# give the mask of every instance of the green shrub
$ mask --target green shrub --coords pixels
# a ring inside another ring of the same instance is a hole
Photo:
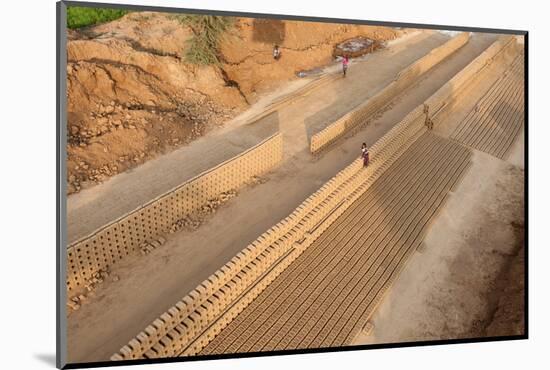
[[[193,37],[187,41],[185,56],[186,61],[192,64],[204,65],[219,64],[219,44],[224,32],[230,29],[234,22],[233,18],[229,17],[217,16],[187,15],[175,16],[181,23],[190,27],[193,32]]]
[[[73,6],[67,8],[67,28],[74,29],[87,26],[111,21],[120,18],[129,12],[125,10],[100,8],[76,7],[71,7]]]

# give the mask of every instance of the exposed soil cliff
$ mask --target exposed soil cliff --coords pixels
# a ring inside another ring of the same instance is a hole
[[[169,14],[141,12],[129,14],[116,21],[68,33],[67,53],[68,139],[68,194],[72,193],[142,163],[150,158],[191,141],[243,111],[262,94],[295,77],[298,71],[325,65],[331,61],[334,47],[338,43],[353,37],[362,36],[381,41],[396,38],[398,30],[380,27],[240,18],[235,20],[235,25],[224,36],[221,46],[221,65],[198,67],[184,62],[186,42],[192,35],[191,30]],[[276,43],[281,47],[282,57],[276,62],[272,56],[272,48]]]

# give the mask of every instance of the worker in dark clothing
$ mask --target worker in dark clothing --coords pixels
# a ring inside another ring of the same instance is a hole
[[[369,163],[369,154],[368,149],[365,142],[364,144],[363,142],[361,149],[361,155],[363,159],[363,163],[364,167],[367,167]]]
[[[275,45],[273,51],[273,56],[275,60],[279,60],[281,56],[281,52],[278,45]]]

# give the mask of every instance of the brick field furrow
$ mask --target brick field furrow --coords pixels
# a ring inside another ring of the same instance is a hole
[[[497,90],[500,90],[502,86],[501,84],[502,78],[500,78],[496,81],[495,81],[487,93],[478,101],[476,105],[467,115],[463,121],[463,123],[456,128],[453,134],[457,138],[461,140],[465,139],[464,135],[469,133],[471,128],[475,125],[476,110],[486,107],[492,103],[495,99],[497,95]]]
[[[469,156],[462,156],[453,166],[448,168],[453,176],[442,175],[439,190],[433,193],[420,214],[420,218],[416,218],[416,223],[409,224],[415,229],[408,235],[407,241],[394,257],[387,261],[386,259],[379,272],[384,271],[369,291],[365,286],[356,290],[358,298],[365,297],[353,306],[345,307],[346,312],[341,314],[335,313],[340,320],[334,321],[337,326],[330,329],[330,335],[327,339],[319,343],[319,346],[326,346],[343,345],[345,340],[351,333],[356,331],[361,328],[359,320],[361,316],[367,317],[366,312],[371,304],[375,308],[377,301],[377,297],[381,296],[388,289],[395,271],[404,264],[410,252],[416,250],[416,246],[423,241],[423,232],[446,197],[449,189],[456,180],[468,163]],[[342,319],[348,317],[347,322]],[[459,163],[458,167],[455,165]]]
[[[515,108],[515,104],[518,102],[520,97],[523,93],[523,89],[520,84],[511,85],[509,95],[501,100],[499,106],[499,111],[494,115],[493,119],[486,119],[487,122],[485,130],[485,136],[479,140],[479,144],[475,145],[482,151],[492,153],[494,147],[499,145],[502,142],[497,139],[501,136],[508,137],[511,130],[511,121],[512,113]]]
[[[259,299],[254,302],[258,302],[261,301],[261,297],[259,297]],[[284,281],[282,279],[278,281]],[[304,253],[309,253],[307,251]],[[241,314],[240,317],[242,317]],[[292,265],[295,266],[297,265]],[[275,283],[274,285],[276,285]]]
[[[477,146],[472,146],[472,147],[503,159],[503,152],[505,152],[514,140],[516,136],[523,124],[522,120],[515,119],[519,116],[523,117],[524,113],[522,107],[509,102],[503,103],[506,107],[504,114],[497,122],[498,125],[502,125],[502,127],[497,127],[492,129],[489,136],[486,141]],[[479,125],[490,125],[490,122],[480,120]],[[520,89],[520,94],[523,94],[523,88]]]
[[[222,332],[211,344],[206,350],[207,351],[212,350],[216,348],[216,343],[220,341],[227,332],[231,332],[231,328],[234,327],[230,325],[227,329]],[[278,280],[278,282],[286,282],[286,286],[279,287],[279,283],[275,282],[267,289],[282,291],[282,289],[287,289],[289,284],[288,280],[283,278]],[[251,308],[263,302],[263,297],[266,295],[261,295],[251,304]],[[236,319],[235,325],[240,325],[243,320],[241,319],[247,316],[245,311]],[[377,182],[373,183],[373,187],[378,186],[384,185],[384,181]],[[297,267],[294,266],[303,266],[300,264],[293,264],[287,271],[291,271]],[[304,253],[305,257],[306,256],[311,253],[312,249],[307,249]],[[356,209],[356,204],[352,206]],[[310,258],[305,260],[311,260]],[[288,276],[288,272],[286,273]],[[319,238],[322,239],[323,237]]]
[[[261,301],[261,297],[258,297],[258,299],[254,301],[253,305],[254,304],[258,302]],[[240,318],[244,316],[245,315],[239,315],[239,318],[235,320],[241,321],[240,320]],[[213,345],[215,345],[216,340],[217,341],[215,338]],[[276,283],[272,284],[271,287],[274,287],[272,286],[277,284]],[[209,347],[207,350],[211,349],[213,347]],[[309,249],[304,252],[305,253],[309,253],[307,252]],[[223,336],[223,333],[220,335]],[[295,266],[294,263],[293,266]],[[228,329],[230,329],[229,327]]]
[[[524,123],[524,98],[523,81],[520,75],[519,79],[520,79],[519,85],[521,86],[520,94],[515,102],[514,102],[512,114],[508,117],[509,123],[507,129],[510,133],[507,137],[507,139],[503,140],[498,144],[494,145],[494,153],[496,153],[496,156],[500,158],[505,158],[506,153],[513,143]],[[517,73],[524,73],[522,71]]]
[[[369,303],[363,311],[356,310],[353,315],[346,324],[346,328],[347,338],[340,334],[338,337],[344,341],[338,342],[333,342],[327,345],[332,346],[343,345],[352,341],[356,334],[364,325],[381,300],[387,290],[399,274],[405,264],[400,261],[393,271],[390,277],[384,284],[384,288],[377,291],[374,299],[369,299]],[[443,194],[438,199],[438,205],[432,208],[433,211],[427,221],[422,227],[415,240],[405,254],[404,261],[415,251],[417,246],[421,244],[425,234],[430,224],[443,205],[449,194]],[[456,184],[464,174],[472,162],[464,161],[449,183]],[[360,304],[356,306],[361,309],[364,304]]]
[[[486,93],[480,102],[454,131],[451,138],[466,145],[497,157],[503,159],[523,126],[524,106],[524,79],[523,75],[524,57],[521,53],[512,63],[504,76],[499,79]]]
[[[392,253],[398,253],[408,239],[410,226],[415,224],[421,215],[420,210],[428,208],[432,205],[428,200],[440,191],[445,191],[442,185],[449,169],[456,163],[449,162],[445,169],[439,166],[432,166],[430,176],[425,178],[415,195],[415,203],[404,205],[402,213],[398,220],[386,223],[387,235],[384,239],[375,240],[375,253],[362,263],[365,267],[362,274],[360,273],[353,277],[339,293],[354,302],[366,292],[373,279],[379,274],[379,268]],[[326,310],[331,315],[316,337],[315,341],[305,344],[309,347],[320,345],[338,332],[334,330],[334,326],[341,322],[345,315],[353,305],[338,305],[334,303]],[[456,151],[451,151],[445,158],[451,158]],[[434,188],[432,181],[436,181],[437,186]]]
[[[374,278],[378,278],[374,283],[370,290],[363,288],[364,290],[359,292],[364,297],[364,301],[372,302],[378,294],[385,291],[385,285],[380,283],[384,281],[384,277],[387,271],[387,267],[396,262],[402,261],[402,256],[406,254],[407,250],[414,250],[416,244],[414,242],[419,239],[414,239],[413,238],[413,243],[405,244],[405,248],[394,248],[391,253],[387,256]],[[353,307],[356,307],[355,312],[358,312],[357,308],[362,307],[362,305],[357,303],[354,305],[346,308],[347,310],[341,318],[339,315],[339,320],[335,322],[338,326],[330,328],[328,337],[318,337],[318,342],[311,345],[314,346],[330,346],[334,341],[338,341],[344,339],[357,323],[354,323],[352,318],[349,318],[350,314],[349,309],[353,311]],[[419,225],[423,223],[423,219],[417,221],[415,226],[411,235],[419,235]],[[341,331],[337,331],[339,327]]]
[[[337,284],[341,281],[341,277],[346,273],[331,266],[327,268],[331,270],[331,274],[334,275],[339,274],[336,276],[327,276],[328,287],[326,283],[321,286],[318,286],[314,289],[321,290],[320,293],[315,296],[313,302],[295,302],[295,305],[300,306],[293,313],[292,320],[296,333],[292,330],[295,335],[297,332],[308,328],[307,325],[303,326],[297,324],[298,318],[302,321],[304,317],[311,316],[315,314],[313,311],[320,305],[319,301],[324,302],[332,295],[338,292]],[[279,331],[279,334],[274,336],[271,343],[266,349],[284,346],[291,339],[291,335],[285,335],[281,337],[282,331]],[[357,229],[355,228],[347,232],[346,239],[338,243],[339,248],[344,243],[345,243],[357,246],[358,233],[356,233]],[[371,226],[378,231],[379,222],[376,222]],[[279,339],[283,339],[280,345],[276,344]],[[312,321],[309,321],[305,324],[312,324]],[[251,350],[261,349],[253,347]],[[351,240],[348,239],[352,236]]]
[[[501,146],[497,152],[497,157],[505,159],[509,151],[517,139],[518,135],[524,124],[525,114],[523,109],[524,105],[524,95],[519,104],[522,109],[518,109],[515,113],[515,119],[513,122],[513,126],[512,133],[507,140],[502,142]]]
[[[354,317],[353,319],[357,318],[356,324],[354,329],[350,331],[346,339],[345,343],[350,343],[357,334],[357,333],[365,324],[382,299],[386,290],[380,291],[364,312],[358,317]],[[446,194],[434,210],[429,221],[425,223],[421,232],[418,236],[416,240],[407,253],[410,256],[422,242],[425,234],[438,213],[442,208],[449,194]],[[469,167],[471,167],[472,162],[468,160],[463,162],[462,166],[457,171],[451,182],[451,189],[456,186],[465,175]],[[396,279],[400,272],[404,268],[404,264],[401,264],[394,272],[386,286],[388,288],[392,285],[394,280]]]
[[[318,344],[319,345],[323,345],[323,344],[327,339],[326,335],[329,334],[328,340],[329,339],[328,343],[330,343],[330,339],[334,337],[338,331],[333,328],[335,327],[327,326],[325,329],[325,333],[324,335],[322,334],[317,337],[317,341],[312,344],[314,346]],[[364,294],[370,290],[367,289],[369,285],[366,285],[358,287],[355,288],[358,295]],[[339,313],[338,317],[344,313]],[[350,296],[354,296],[352,292]],[[343,307],[343,309],[347,309],[347,307]],[[395,252],[395,248],[392,252],[392,253]],[[357,289],[361,289],[358,292]],[[372,292],[369,296],[369,298],[372,294]],[[408,227],[410,228],[410,224]],[[403,230],[407,230],[409,229],[405,229]],[[367,278],[366,276],[365,279]],[[365,282],[368,283],[370,282]]]
[[[492,152],[486,148],[492,146],[495,142],[499,142],[498,138],[502,135],[503,127],[507,126],[507,121],[506,116],[513,104],[508,104],[515,101],[523,92],[523,87],[515,77],[513,73],[511,77],[509,74],[507,80],[510,82],[507,86],[506,91],[499,96],[496,105],[498,105],[499,110],[495,113],[489,116],[481,117],[478,121],[486,123],[477,126],[484,128],[484,135],[476,140],[470,146],[478,148],[483,151]]]
[[[514,91],[513,96],[508,100],[513,101],[517,101],[518,97],[523,96],[523,87],[521,82],[520,75],[523,72],[518,69],[521,67],[521,60],[522,56],[519,56],[514,62],[508,73],[507,77],[511,81],[512,87],[509,89]],[[499,115],[494,121],[498,122],[502,120],[506,121],[506,115]],[[485,145],[489,146],[497,141],[494,135],[492,140],[486,140],[489,142]],[[494,122],[493,123],[493,127],[495,127]],[[500,100],[506,100],[505,98]],[[485,130],[490,131],[491,130]]]
[[[463,133],[463,135],[458,139],[468,146],[475,147],[480,138],[486,136],[484,133],[490,131],[488,127],[484,125],[480,125],[479,122],[483,122],[487,117],[491,117],[494,115],[495,109],[498,109],[498,103],[502,93],[508,94],[511,81],[509,80],[504,80],[505,83],[497,83],[493,88],[494,93],[492,95],[492,99],[485,104],[479,104],[472,112],[469,126]]]
[[[501,78],[490,90],[487,94],[492,98],[487,101],[483,101],[477,105],[475,109],[470,112],[470,122],[468,126],[463,129],[463,134],[457,137],[465,143],[471,146],[475,146],[478,140],[483,137],[480,133],[488,133],[487,127],[477,124],[481,121],[484,121],[488,116],[492,116],[495,108],[498,104],[502,94],[508,94],[512,83],[511,79]]]
[[[480,116],[474,114],[476,124],[475,125],[476,131],[471,130],[467,142],[468,145],[472,147],[477,147],[481,148],[492,137],[494,137],[493,132],[496,127],[496,123],[500,122],[501,114],[506,107],[504,103],[512,99],[515,93],[515,88],[514,81],[509,78],[505,78],[499,90],[495,95],[495,100],[484,110],[484,114]],[[479,125],[478,122],[487,122],[483,125]]]
[[[317,343],[327,330],[342,318],[336,313],[346,308],[349,316],[354,313],[357,300],[365,298],[360,293],[354,294],[362,284],[384,281],[379,277],[393,266],[392,261],[401,261],[407,249],[401,245],[409,245],[417,238],[405,237],[406,231],[425,220],[417,213],[429,214],[430,205],[421,206],[424,199],[437,200],[441,194],[445,195],[452,184],[446,175],[455,173],[466,157],[459,155],[464,148],[431,134],[424,134],[332,225],[232,322],[203,349],[202,353],[234,353],[252,351],[291,348],[299,344]],[[348,335],[340,330],[329,338]],[[365,220],[369,220],[368,226],[364,225]],[[369,272],[373,279],[367,278]]]
[[[488,92],[470,113],[470,121],[468,126],[464,128],[462,136],[459,136],[462,141],[475,148],[479,139],[484,136],[480,133],[490,131],[484,126],[476,124],[478,123],[476,122],[485,120],[489,116],[493,116],[491,114],[501,99],[502,94],[508,94],[513,83],[512,79],[507,78],[503,76],[496,81]]]
[[[320,263],[314,262],[314,266],[323,266],[323,271],[316,271],[313,269],[309,269],[309,273],[315,277],[314,281],[308,283],[309,285],[313,284],[318,289],[328,282],[334,280],[326,274],[334,274],[333,266],[339,262],[342,257],[340,256],[351,253],[345,248],[339,248],[336,254],[327,246],[322,246],[325,248],[325,254],[328,253],[332,256],[332,261],[328,263],[324,261],[320,261]],[[349,233],[349,229],[353,228],[353,224],[348,222],[344,223],[345,227],[339,227],[340,222],[333,229],[338,231],[337,235],[341,235],[345,234],[349,237],[354,235],[354,233]],[[359,215],[359,216],[352,213],[352,216],[347,218],[349,221],[350,217],[355,223],[360,222],[359,220],[369,216],[364,214],[367,212],[371,212],[374,210],[368,206],[363,208],[363,214]],[[308,273],[308,267],[303,268],[287,280],[296,281],[303,275]],[[374,185],[368,193],[375,194]],[[303,289],[305,285],[301,281],[298,286]],[[386,205],[387,206],[393,205],[389,201]],[[384,190],[392,191],[385,186]],[[279,315],[284,317],[284,312],[280,314],[278,310]],[[305,299],[301,294],[299,299]],[[322,241],[316,245],[323,245]],[[319,252],[319,247],[314,250]],[[276,307],[281,307],[278,302]],[[276,333],[279,330],[275,329]],[[350,248],[354,243],[352,242]]]
[[[411,204],[416,205],[418,190],[407,192],[406,184],[404,181],[404,187],[399,191],[407,194],[408,199],[398,201],[398,206],[394,214],[389,214],[376,225],[379,232],[375,234],[364,235],[363,233],[354,231],[357,237],[354,241],[359,245],[358,252],[365,252],[357,257],[353,265],[349,264],[344,265],[340,275],[340,279],[335,279],[328,288],[328,291],[335,292],[347,298],[345,294],[351,280],[364,266],[363,266],[373,254],[367,252],[376,251],[376,247],[379,243],[391,239],[390,229],[385,226],[396,222],[404,216],[403,209],[407,209]],[[328,308],[324,311],[330,312],[334,305],[338,300],[331,302],[324,301],[320,301],[314,306],[308,308],[322,311],[323,308]],[[292,342],[287,336],[280,347],[287,346],[294,348],[297,344]],[[395,197],[391,193],[389,197],[381,198],[380,203],[383,204],[393,201],[390,199]],[[307,336],[310,330],[312,330],[311,325],[303,325],[304,336]],[[366,248],[365,243],[357,243],[358,240],[372,241]],[[315,328],[327,321],[319,320],[315,324]],[[362,227],[362,231],[370,229],[370,223],[368,228]],[[335,244],[340,245],[339,241],[335,239]],[[422,165],[418,170],[423,170]],[[425,171],[428,166],[423,166]],[[318,317],[321,314],[316,311]],[[422,178],[422,173],[418,177]],[[397,216],[397,220],[393,219]],[[290,344],[286,344],[287,340]],[[382,228],[378,229],[379,225]],[[416,181],[411,183],[418,183]],[[321,315],[325,317],[328,315]]]
[[[517,106],[523,93],[523,87],[519,84],[517,84],[513,92],[513,96],[508,99],[506,103],[501,104],[502,108],[500,113],[492,123],[491,128],[497,132],[492,135],[481,145],[479,146],[480,150],[489,153],[498,153],[498,149],[503,145],[512,134],[515,124],[515,119],[517,111]],[[500,136],[505,138],[503,140],[499,140]]]

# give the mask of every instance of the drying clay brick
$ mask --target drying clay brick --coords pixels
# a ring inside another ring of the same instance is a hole
[[[197,302],[197,301],[201,300],[202,296],[201,298],[200,292],[195,289],[196,290],[191,291],[188,295],[192,300],[193,302]]]
[[[367,336],[369,336],[371,335],[373,330],[374,330],[374,324],[370,321],[366,323],[362,330],[363,334]]]
[[[159,241],[155,240],[153,240],[148,243],[154,248],[158,248],[162,245]]]
[[[136,358],[136,355],[141,355],[142,347],[141,343],[137,340],[135,338],[131,340],[130,341],[128,345],[128,346],[132,348],[133,356],[132,358]]]
[[[125,345],[120,350],[120,351],[122,355],[125,359],[131,359],[132,357],[132,350],[129,346]]]

